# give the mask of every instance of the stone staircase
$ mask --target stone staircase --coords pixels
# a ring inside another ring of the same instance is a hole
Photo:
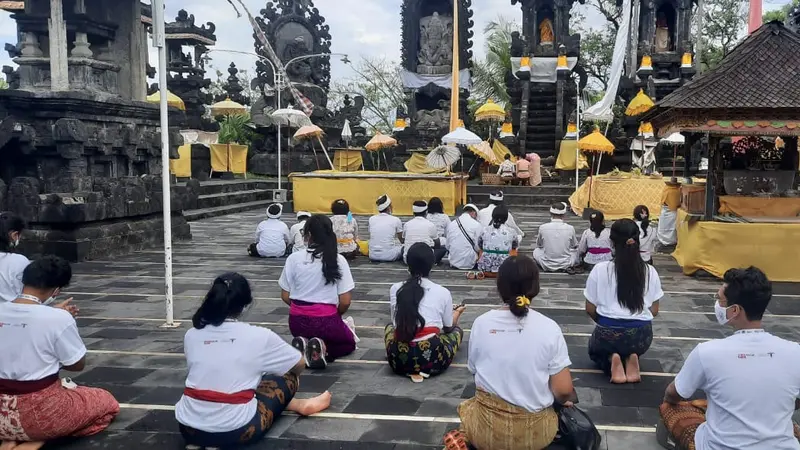
[[[525,149],[526,153],[538,153],[543,159],[552,156],[557,156],[555,145],[556,140],[561,138],[556,136],[555,130],[556,126],[556,112],[557,101],[555,84],[547,83],[537,83],[530,86],[530,97],[528,105],[528,117],[526,141]]]
[[[265,208],[272,202],[272,190],[277,188],[277,180],[267,180],[257,179],[251,180],[237,179],[235,180],[211,180],[201,182],[200,193],[196,209],[184,211],[184,216],[188,221],[192,221],[247,211],[254,209]],[[285,182],[282,187],[288,190],[288,201],[284,203],[287,212],[291,210],[291,185]]]
[[[516,209],[523,207],[532,211],[548,210],[551,205],[556,202],[568,202],[568,198],[574,191],[574,186],[554,184],[555,183],[545,183],[536,187],[520,186],[497,186],[469,185],[467,189],[467,195],[468,201],[482,207],[488,204],[490,194],[499,190],[503,190],[505,204],[510,207]]]

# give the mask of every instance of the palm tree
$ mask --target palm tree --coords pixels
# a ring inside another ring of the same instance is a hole
[[[476,61],[473,67],[473,89],[471,98],[477,106],[484,103],[490,98],[499,103],[508,104],[509,100],[509,95],[506,88],[506,76],[512,70],[511,59],[511,34],[515,31],[520,32],[521,28],[518,23],[500,15],[496,20],[488,23],[484,30],[487,37],[486,48],[486,58],[482,61]]]

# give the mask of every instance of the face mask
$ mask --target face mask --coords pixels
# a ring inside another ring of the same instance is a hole
[[[730,321],[727,317],[727,309],[731,307],[726,308],[721,306],[717,299],[714,306],[716,318],[720,325],[725,325]]]

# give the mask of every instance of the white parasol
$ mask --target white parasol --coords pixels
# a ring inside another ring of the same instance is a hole
[[[346,142],[349,148],[349,144],[352,139],[352,133],[349,120],[345,119],[344,125],[341,134],[342,139]]]
[[[685,138],[680,132],[675,132],[665,138],[661,139],[662,143],[673,145],[681,145],[685,143]]]
[[[441,141],[445,144],[458,145],[477,145],[484,141],[479,136],[463,127],[459,127],[443,137]]]
[[[455,147],[443,145],[436,148],[429,153],[426,158],[426,162],[429,167],[436,169],[448,169],[460,159],[461,155],[460,151]]]
[[[282,126],[288,126],[294,128],[300,128],[300,127],[312,125],[312,123],[308,117],[302,111],[288,108],[275,110],[271,115],[275,120],[278,123]]]

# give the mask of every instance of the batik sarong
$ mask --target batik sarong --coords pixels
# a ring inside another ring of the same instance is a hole
[[[354,334],[338,313],[336,305],[304,302],[296,300],[292,300],[289,319],[289,328],[293,337],[303,337],[307,339],[318,338],[324,342],[327,350],[327,359],[330,363],[335,359],[351,354],[356,348],[356,340]]]
[[[78,386],[73,388],[66,388],[59,380],[43,389],[32,393],[21,395],[0,394],[0,441],[18,441],[22,442],[45,441],[67,437],[81,437],[95,435],[107,428],[119,412],[119,405],[111,393],[102,389]]]
[[[407,375],[424,373],[432,376],[440,374],[450,366],[463,339],[463,330],[455,326],[450,333],[437,334],[429,338],[408,343],[398,341],[395,336],[395,327],[390,323],[385,329],[385,345],[390,366],[395,373],[402,375]]]
[[[549,446],[554,439],[558,430],[558,416],[552,407],[538,412],[530,412],[525,409],[509,403],[497,396],[478,389],[474,397],[463,402],[458,406],[458,411],[461,421],[461,430],[465,435],[470,444],[479,449],[504,450],[540,450]]]
[[[245,445],[254,443],[262,439],[272,426],[276,418],[281,415],[296,394],[298,387],[298,376],[292,373],[281,376],[265,375],[257,387],[255,395],[257,400],[257,411],[253,418],[245,425],[235,430],[227,432],[211,433],[199,430],[180,424],[179,429],[187,444],[203,447],[228,447],[236,445]]]
[[[598,324],[589,340],[588,351],[590,357],[606,374],[610,375],[611,366],[610,357],[616,353],[624,360],[632,354],[643,355],[649,348],[653,340],[652,323],[647,323],[641,326],[631,327],[611,327]]]

